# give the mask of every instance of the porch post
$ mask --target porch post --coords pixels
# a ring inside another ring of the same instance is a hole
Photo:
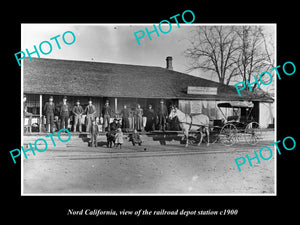
[[[114,110],[116,115],[117,111],[117,98],[115,96],[114,101],[115,109]]]
[[[39,123],[39,132],[41,132],[42,125],[43,121],[42,116],[42,94],[40,94],[40,96],[39,101],[40,99],[39,104],[40,105],[39,114],[40,118]]]

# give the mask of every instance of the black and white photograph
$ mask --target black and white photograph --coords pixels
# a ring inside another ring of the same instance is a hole
[[[283,62],[280,68],[276,68],[277,23],[222,23],[210,24],[192,23],[191,11],[186,11],[185,18],[178,18],[179,24],[173,20],[143,24],[67,23],[21,23],[21,51],[15,54],[15,64],[21,68],[21,130],[22,150],[11,152],[12,163],[21,163],[21,196],[77,195],[102,196],[169,196],[273,196],[277,195],[276,176],[276,125],[277,99],[276,84],[284,76],[293,74],[294,62]],[[283,142],[287,148],[291,149],[296,140],[287,137]]]
[[[290,2],[273,3],[251,2],[198,2],[192,5],[173,2],[157,3],[151,2],[111,2],[79,2],[39,3],[29,2],[8,4],[3,15],[2,70],[1,120],[3,151],[4,181],[3,219],[11,223],[40,224],[167,224],[240,223],[251,220],[259,223],[297,219],[297,207],[293,203],[297,195],[298,152],[296,143],[298,130],[297,79],[297,18],[296,5]]]

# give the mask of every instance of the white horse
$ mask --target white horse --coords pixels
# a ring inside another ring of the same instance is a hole
[[[202,142],[203,138],[203,129],[204,129],[207,135],[208,143],[207,141],[207,146],[209,146],[209,117],[203,114],[201,114],[189,115],[184,113],[177,108],[172,106],[169,118],[172,119],[175,117],[177,117],[180,123],[180,126],[183,131],[184,135],[183,139],[186,138],[186,143],[185,147],[188,147],[188,137],[189,131],[199,131],[201,135],[200,142],[198,143],[198,147]]]

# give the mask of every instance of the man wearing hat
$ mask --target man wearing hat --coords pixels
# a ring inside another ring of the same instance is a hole
[[[114,118],[113,122],[109,125],[110,129],[109,131],[113,132],[115,134],[118,128],[120,128],[120,124],[117,118]]]
[[[44,112],[46,116],[46,126],[47,132],[48,132],[52,133],[53,131],[54,119],[55,108],[55,104],[53,102],[53,96],[50,96],[49,98],[49,102],[46,102],[44,108]],[[49,127],[49,123],[50,125],[50,130]]]
[[[126,105],[124,105],[123,108],[120,113],[122,117],[122,127],[124,132],[128,132],[129,128],[129,120],[130,112]]]
[[[85,108],[85,112],[87,116],[86,115],[87,123],[87,127],[86,132],[90,132],[91,127],[92,125],[92,121],[95,120],[96,109],[94,105],[92,104],[92,100],[90,99],[88,103],[89,103],[87,107]]]
[[[59,109],[61,120],[61,129],[63,128],[68,129],[68,126],[69,114],[71,110],[71,108],[69,104],[68,102],[67,104],[67,98],[68,97],[64,96],[62,104],[60,106],[60,111]]]
[[[109,101],[107,100],[104,107],[103,108],[102,112],[104,121],[103,128],[104,131],[106,127],[108,127],[108,131],[110,131],[110,119],[112,116],[112,112],[111,108],[109,104]]]
[[[157,115],[158,113],[159,126],[159,130],[161,130],[165,131],[166,121],[166,119],[168,115],[168,113],[166,105],[164,104],[164,100],[162,99],[161,98],[160,105],[158,108],[158,112]]]
[[[84,111],[81,105],[80,106],[80,102],[81,101],[77,100],[75,105],[72,111],[73,112],[75,116],[74,127],[74,132],[76,132],[77,124],[79,125],[79,131],[81,134],[82,130],[82,126],[81,123],[82,115]]]
[[[154,127],[156,118],[156,114],[153,109],[151,104],[150,106],[149,104],[148,109],[149,110],[145,110],[144,116],[145,115],[147,119],[146,122],[145,130],[148,131],[154,131],[155,128]]]

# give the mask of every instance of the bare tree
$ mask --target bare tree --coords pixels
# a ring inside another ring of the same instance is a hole
[[[184,52],[185,56],[191,59],[191,64],[189,71],[200,69],[204,71],[212,71],[218,78],[220,83],[228,85],[232,81],[238,82],[241,81],[246,82],[246,78],[250,83],[253,82],[253,77],[270,68],[274,64],[274,60],[272,60],[272,54],[268,52],[266,39],[261,26],[202,26],[196,28],[195,33],[190,41],[191,47]],[[256,84],[252,87],[255,89],[257,85]]]
[[[235,28],[235,30],[238,36],[237,40],[237,44],[239,45],[238,57],[237,57],[235,66],[238,70],[239,76],[237,81],[242,81],[246,83],[246,79],[251,84],[254,80],[254,76],[258,76],[264,71],[266,71],[272,67],[274,67],[274,59],[272,59],[271,55],[268,50],[265,36],[263,32],[263,28],[260,26],[239,26]],[[268,83],[269,76],[264,74],[262,77],[264,83]],[[252,87],[253,91],[257,86],[256,82]],[[259,83],[261,84],[260,79],[257,78]]]
[[[188,71],[192,71],[197,69],[201,69],[205,71],[213,71],[218,77],[220,83],[228,85],[232,77],[237,76],[237,68],[234,66],[236,62],[236,54],[235,52],[239,50],[239,46],[237,44],[237,40],[238,36],[234,29],[234,26],[201,26],[196,28],[194,37],[190,41],[191,47],[184,52],[185,56],[191,59],[191,65]]]

